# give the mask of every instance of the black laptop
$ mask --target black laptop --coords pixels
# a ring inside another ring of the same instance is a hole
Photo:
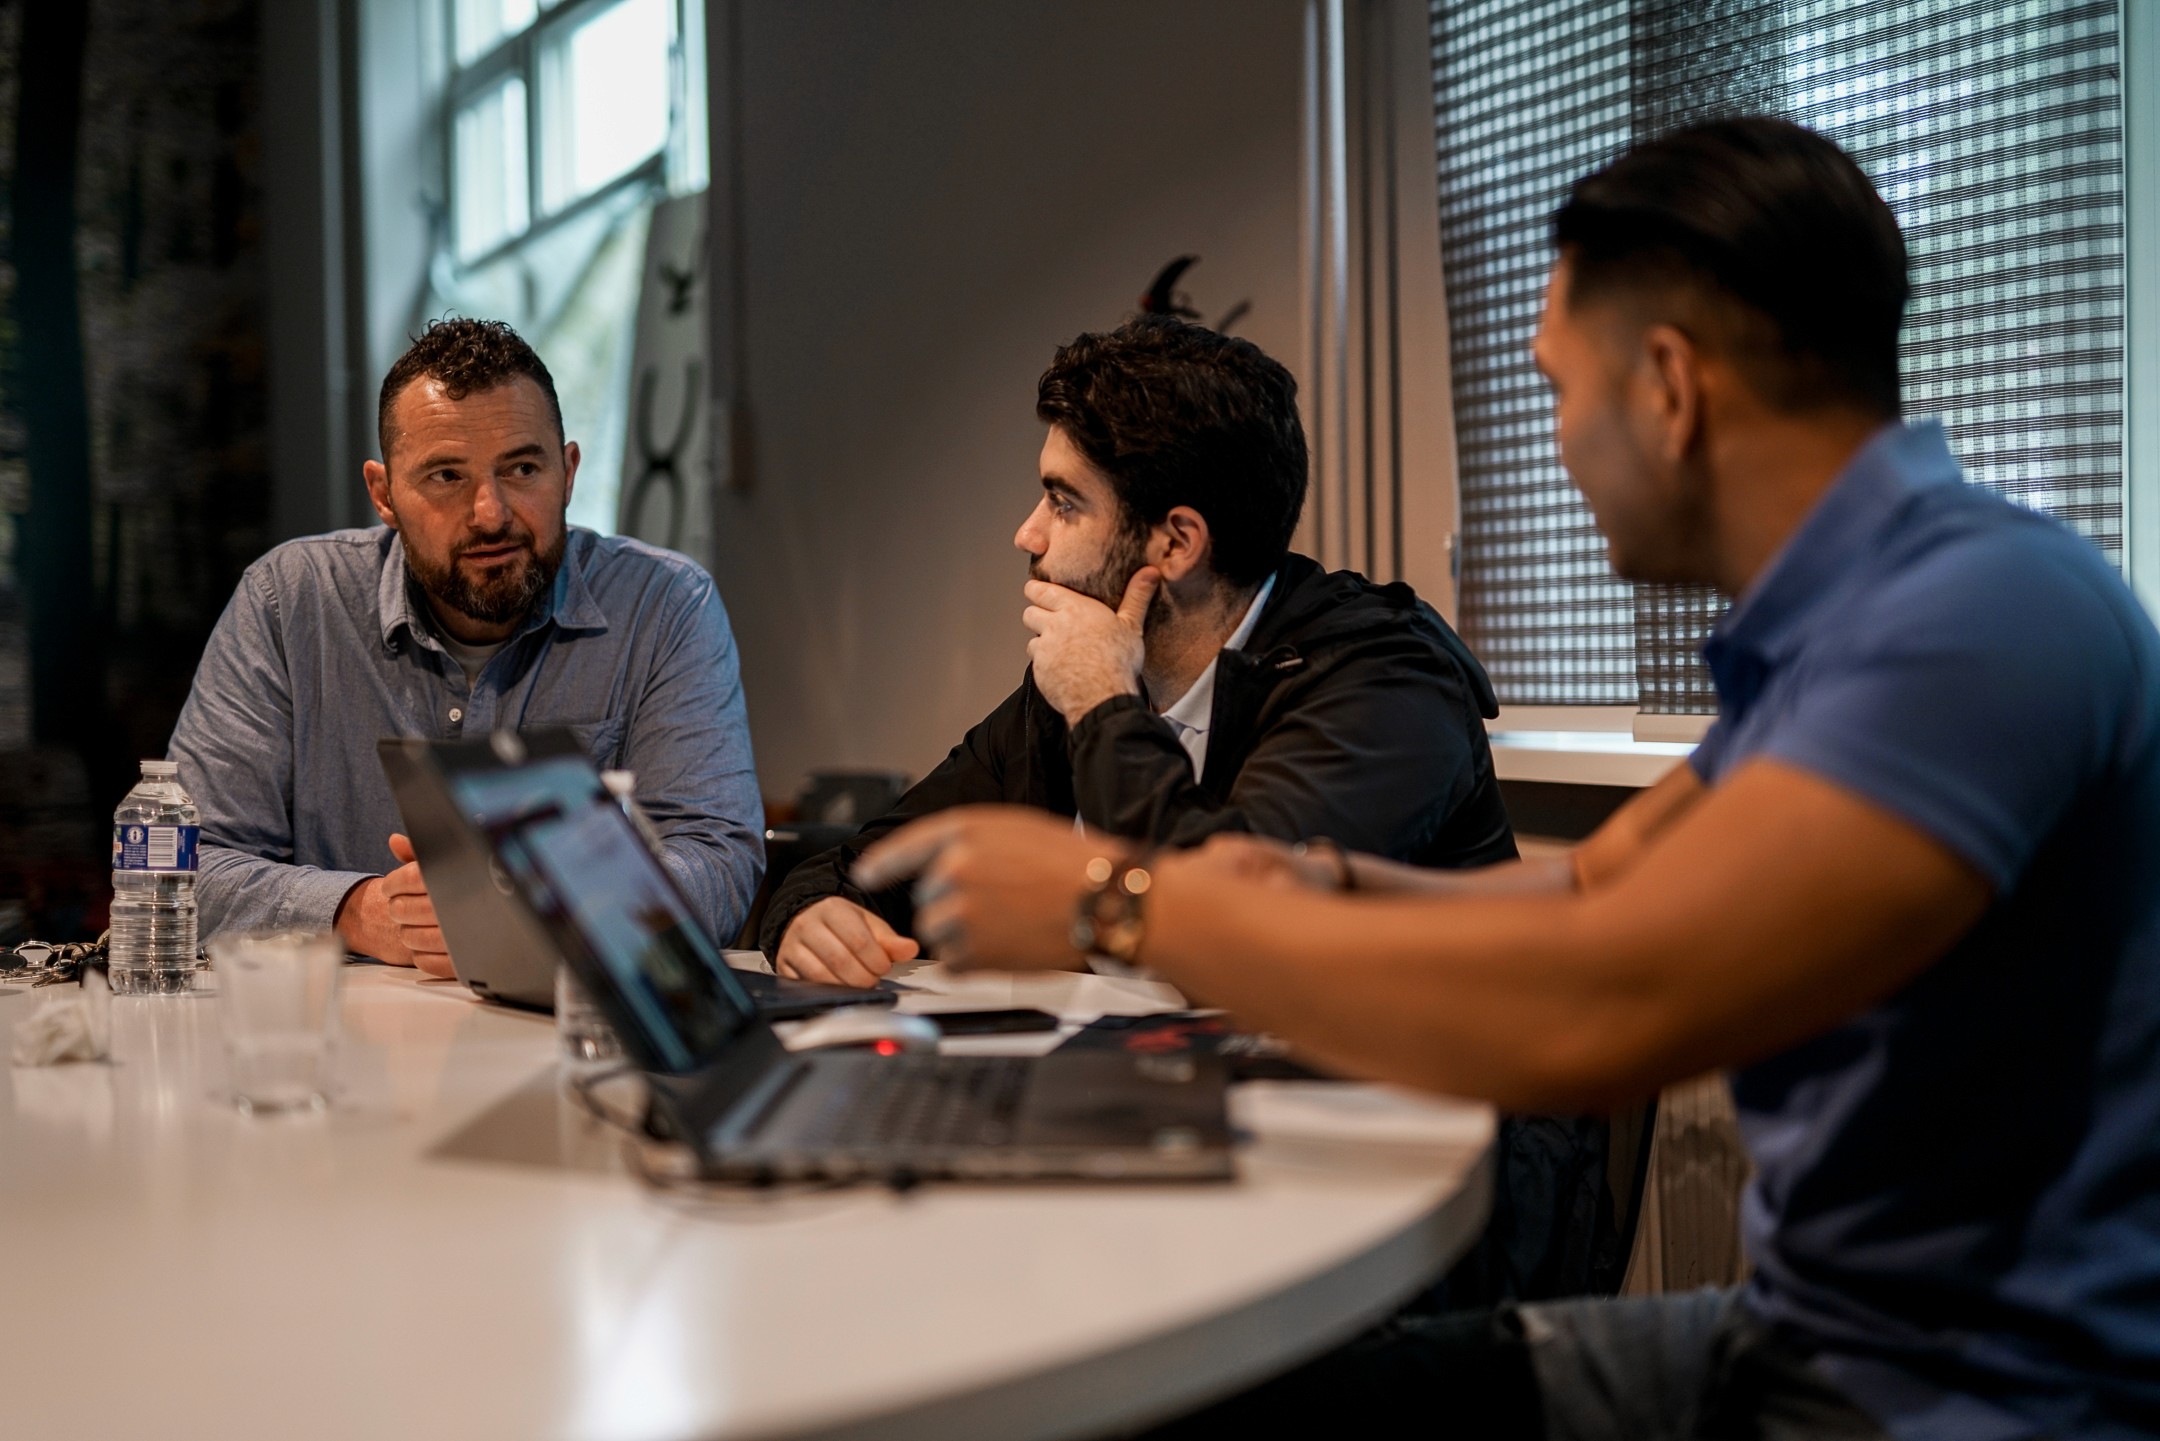
[[[511,888],[582,980],[652,1084],[655,1128],[694,1147],[707,1176],[748,1181],[815,1179],[1185,1180],[1229,1178],[1233,1173],[1223,1063],[1216,1057],[1157,1057],[1109,1051],[1027,1057],[955,1056],[839,1049],[788,1053],[743,987],[583,757],[546,757],[521,766],[467,765],[446,752],[445,769],[460,811],[477,819]]]
[[[448,790],[448,767],[471,771],[551,758],[585,759],[583,750],[567,730],[541,729],[471,741],[444,742],[392,737],[378,742],[378,755],[433,898],[458,979],[480,996],[515,1006],[552,1011],[557,961],[556,946],[526,908],[514,900],[483,835]],[[898,998],[896,989],[867,990],[809,983],[746,971],[739,976],[760,1015],[772,1020],[803,1017],[844,1005],[890,1005]]]

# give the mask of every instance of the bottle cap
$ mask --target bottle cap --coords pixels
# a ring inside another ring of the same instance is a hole
[[[142,774],[146,776],[177,776],[178,766],[176,761],[156,759],[144,759],[140,762]]]

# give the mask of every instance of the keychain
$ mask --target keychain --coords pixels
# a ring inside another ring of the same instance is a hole
[[[0,981],[28,981],[34,988],[78,980],[86,966],[102,968],[105,964],[110,934],[109,929],[92,942],[58,943],[27,940],[11,948],[0,948]]]

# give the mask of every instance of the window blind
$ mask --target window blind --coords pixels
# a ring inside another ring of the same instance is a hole
[[[1838,140],[1873,179],[1905,229],[1915,285],[1902,345],[1906,414],[1939,416],[1972,479],[2068,523],[2122,563],[2123,174],[2117,4],[1886,0],[1435,0],[1431,10],[1443,259],[1448,288],[1458,453],[1462,626],[1508,704],[1633,704],[1651,713],[1707,711],[1715,704],[1695,651],[1723,603],[1706,592],[1623,585],[1608,575],[1601,542],[1555,459],[1548,400],[1526,352],[1550,258],[1546,223],[1572,180],[1630,142],[1694,120],[1751,110],[1781,113]]]

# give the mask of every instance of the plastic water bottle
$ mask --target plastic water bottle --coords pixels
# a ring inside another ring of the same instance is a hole
[[[116,994],[171,994],[189,991],[197,957],[198,917],[195,890],[200,812],[178,781],[176,762],[146,759],[141,762],[142,777],[115,810],[112,853],[113,883],[108,961],[111,986]]]

